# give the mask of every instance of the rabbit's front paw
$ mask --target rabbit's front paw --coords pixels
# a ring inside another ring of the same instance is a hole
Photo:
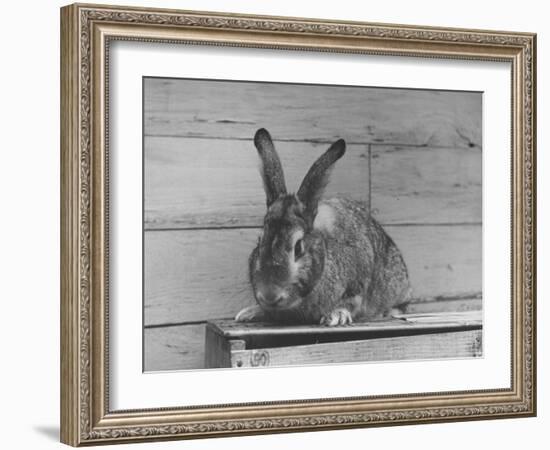
[[[344,325],[351,324],[353,320],[352,321],[352,316],[349,310],[345,308],[342,307],[333,309],[330,313],[326,314],[321,318],[320,323],[321,325],[332,326]]]
[[[243,308],[236,316],[234,321],[241,322],[246,322],[261,321],[265,319],[265,314],[263,310],[257,305],[254,305]]]

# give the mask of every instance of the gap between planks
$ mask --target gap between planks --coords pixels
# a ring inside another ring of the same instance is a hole
[[[470,311],[476,311],[481,310],[482,304],[482,292],[468,293],[461,295],[427,297],[414,299],[407,307],[408,313],[392,316],[396,318],[407,317],[424,316],[445,312],[450,315]],[[150,329],[176,327],[194,325],[204,325],[209,322],[216,321],[229,321],[233,319],[229,317],[221,318],[219,318],[191,321],[185,321],[168,323],[144,325],[143,329]]]
[[[439,145],[435,146],[424,143],[415,144],[398,142],[374,141],[360,141],[346,140],[347,145],[387,146],[394,147],[417,148],[427,148],[425,149],[436,148],[453,149],[457,147],[456,145]],[[197,135],[189,134],[185,135],[177,134],[150,134],[144,134],[145,138],[195,139],[210,140],[244,141],[253,142],[253,138],[243,137],[239,137],[204,135]],[[282,138],[274,139],[271,140],[275,143],[279,142],[286,143],[303,143],[331,145],[335,139],[322,139],[306,138],[302,139],[294,138]],[[472,146],[468,146],[468,148],[479,148],[478,143]]]
[[[196,230],[200,231],[217,230],[241,230],[255,229],[260,230],[264,228],[260,225],[221,225],[217,226],[187,226],[177,227],[155,228],[150,228],[144,227],[143,232],[182,231],[189,231]],[[392,223],[391,222],[385,223],[380,223],[381,226],[386,227],[432,227],[477,226],[482,226],[482,222],[474,221],[470,222],[426,222],[420,223],[414,222]]]

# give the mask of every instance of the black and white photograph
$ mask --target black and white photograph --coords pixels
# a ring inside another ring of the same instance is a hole
[[[143,371],[162,371],[446,359],[482,357],[482,99],[482,92],[260,82],[241,80],[189,79],[143,77]]]

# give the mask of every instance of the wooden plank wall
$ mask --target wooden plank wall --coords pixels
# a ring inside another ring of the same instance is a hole
[[[145,370],[195,369],[204,367],[204,322],[229,317],[253,301],[247,281],[246,260],[258,236],[266,206],[252,137],[259,126],[269,129],[281,157],[289,190],[295,190],[312,162],[337,138],[346,138],[348,151],[336,167],[326,195],[338,193],[365,200],[402,251],[408,265],[415,294],[420,300],[438,297],[459,298],[473,296],[479,306],[481,280],[481,94],[434,91],[219,82],[149,78],[144,80],[144,282]]]

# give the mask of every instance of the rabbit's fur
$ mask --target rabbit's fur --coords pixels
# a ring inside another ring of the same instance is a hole
[[[243,309],[236,316],[236,321],[264,321],[286,323],[341,325],[388,315],[392,309],[409,302],[410,290],[407,269],[400,252],[392,240],[372,216],[364,203],[346,198],[321,199],[333,165],[345,152],[345,142],[339,139],[313,164],[295,195],[287,193],[282,167],[269,133],[264,129],[258,129],[254,139],[262,165],[261,170],[267,203],[263,232],[249,259],[249,275],[257,304]]]

